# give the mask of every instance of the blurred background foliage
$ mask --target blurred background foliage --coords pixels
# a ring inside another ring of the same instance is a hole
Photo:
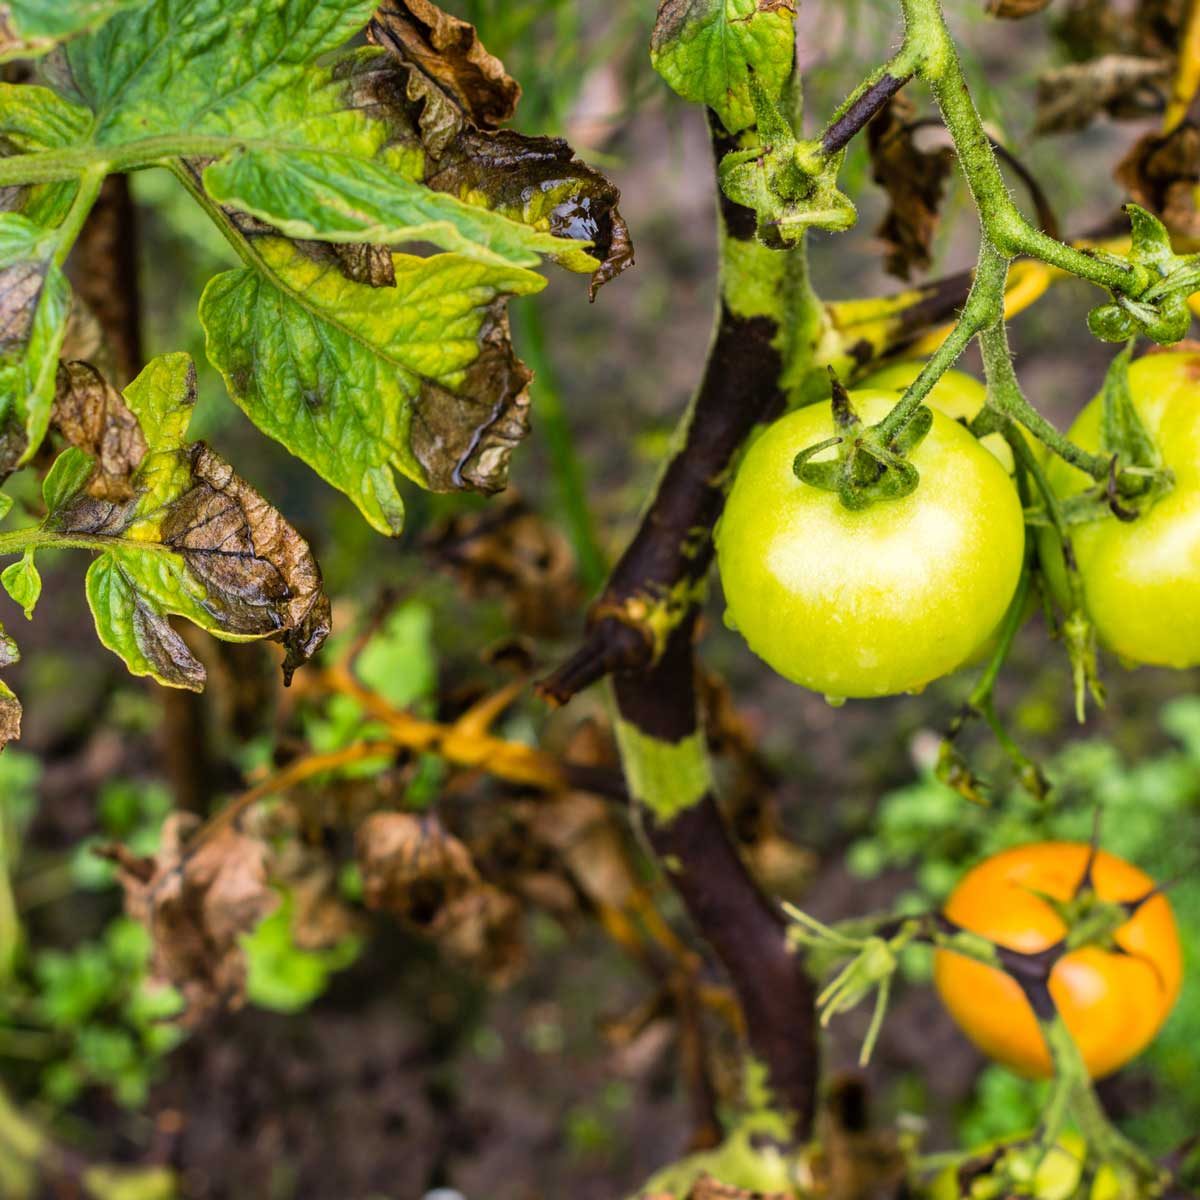
[[[124,914],[113,867],[92,852],[112,841],[153,856],[179,779],[168,745],[180,728],[169,697],[126,676],[95,642],[82,601],[81,561],[47,555],[47,600],[21,639],[25,654],[12,682],[27,704],[25,739],[0,758],[0,1079],[25,1112],[99,1157],[180,1165],[188,1197],[413,1196],[440,1185],[492,1200],[619,1196],[684,1147],[689,1131],[670,1020],[646,1006],[646,981],[546,862],[527,862],[536,838],[506,808],[520,791],[421,753],[399,765],[367,760],[314,781],[295,812],[269,803],[258,817],[262,837],[321,861],[321,898],[339,915],[312,943],[313,886],[301,870],[273,883],[279,903],[243,944],[248,1005],[189,1034],[170,1022],[182,998],[152,981],[150,937]],[[339,628],[326,662],[370,626],[357,673],[388,704],[426,720],[450,721],[509,679],[508,658],[545,668],[571,646],[586,599],[626,540],[697,373],[714,295],[713,184],[702,117],[671,100],[646,61],[653,4],[564,0],[460,0],[445,6],[472,22],[525,88],[518,126],[564,137],[620,184],[639,262],[591,307],[561,278],[513,313],[518,348],[535,369],[533,438],[514,457],[514,502],[407,493],[408,527],[397,543],[382,542],[346,503],[242,420],[206,362],[194,305],[205,280],[231,262],[229,248],[165,172],[136,176],[146,354],[187,349],[202,372],[194,434],[210,440],[311,539],[323,568]],[[1128,1131],[1162,1151],[1200,1126],[1200,878],[1200,712],[1195,673],[1126,672],[1109,663],[1110,707],[1081,731],[1071,721],[1067,669],[1038,618],[1023,632],[998,697],[1015,733],[1039,756],[1059,791],[1042,807],[1012,788],[1003,758],[981,735],[966,750],[996,786],[991,808],[971,807],[930,775],[930,746],[972,684],[966,672],[917,697],[831,708],[768,674],[720,623],[720,596],[712,597],[702,656],[727,681],[751,755],[725,747],[718,768],[758,837],[767,807],[796,852],[776,877],[820,917],[938,904],[964,869],[996,849],[1039,837],[1087,838],[1096,804],[1104,809],[1104,845],[1161,879],[1182,877],[1171,892],[1188,959],[1187,992],[1155,1047],[1103,1089]],[[525,967],[497,987],[421,932],[366,910],[362,872],[340,811],[365,779],[388,806],[455,816],[487,874],[521,899]],[[994,133],[1022,155],[1071,231],[1108,216],[1121,198],[1109,170],[1139,129],[1102,122],[1083,132],[1034,141],[1031,95],[1038,73],[1067,53],[1042,23],[994,24],[974,0],[947,3],[978,102]],[[869,1079],[887,1115],[920,1128],[930,1149],[1012,1133],[1036,1119],[1038,1089],[981,1060],[950,1027],[928,988],[929,962],[914,951]],[[325,754],[375,735],[373,719],[352,697],[280,692],[264,650],[204,645],[211,693],[183,713],[202,746],[214,806],[304,745]],[[1067,283],[1013,329],[1029,393],[1061,425],[1098,389],[1107,355],[1085,332],[1088,289]],[[798,15],[810,129],[897,40],[891,0],[805,0]],[[883,210],[863,147],[853,146],[844,178],[862,213],[855,233],[814,245],[816,285],[829,298],[888,291],[873,231]],[[591,695],[552,715],[523,693],[492,730],[516,744],[563,748],[589,723],[604,731],[603,697]],[[974,220],[961,188],[947,203],[931,273],[960,269],[973,258]],[[851,1068],[863,1029],[849,1018],[831,1030],[830,1073]],[[24,624],[2,596],[0,620]],[[668,895],[655,893],[666,917],[678,918]]]

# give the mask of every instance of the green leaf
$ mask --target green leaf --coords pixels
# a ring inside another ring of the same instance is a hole
[[[71,0],[70,4],[59,0],[7,0],[0,8],[0,62],[39,56],[48,52],[61,42],[97,27],[121,9],[131,7],[142,0]]]
[[[94,141],[110,147],[138,139],[179,133],[228,135],[237,140],[292,119],[312,59],[337,49],[362,29],[375,6],[371,0],[159,0],[117,15],[91,36],[69,43],[53,82],[69,99],[86,105],[96,115]]]
[[[76,447],[70,446],[58,456],[43,481],[42,492],[48,514],[54,514],[72,500],[87,484],[93,475],[96,464],[92,457]]]
[[[195,396],[195,370],[187,354],[173,354],[154,360],[121,396],[112,388],[98,386],[94,370],[75,363],[61,374],[57,411],[70,417],[59,424],[69,439],[111,451],[110,461],[126,461],[130,473],[123,488],[101,460],[88,483],[47,520],[47,528],[101,550],[86,576],[87,594],[101,641],[124,659],[132,674],[152,676],[166,685],[200,690],[205,672],[168,619],[178,615],[223,639],[234,641],[274,638],[286,646],[285,676],[318,649],[329,629],[329,606],[314,559],[293,528],[207,446],[183,441]],[[91,422],[79,419],[90,403],[96,405]]]
[[[0,520],[3,520],[11,510],[14,502],[12,496],[4,492],[0,492]]]
[[[714,109],[729,132],[736,133],[755,123],[755,113],[750,82],[752,74],[767,95],[777,100],[791,74],[794,54],[794,4],[789,0],[662,0],[652,36],[651,57],[655,69],[682,98]]]
[[[0,751],[10,742],[19,738],[22,714],[22,707],[14,692],[0,679]],[[20,653],[15,641],[0,627],[0,670],[20,661]]]
[[[42,589],[42,582],[34,561],[34,550],[29,547],[18,562],[11,564],[0,573],[0,583],[14,602],[21,606],[27,620],[31,619]]]
[[[8,474],[40,443],[48,426],[55,387],[55,376],[72,295],[64,273],[54,261],[55,235],[18,213],[0,213],[0,480]]]
[[[536,267],[544,255],[582,264],[582,270],[595,270],[600,263],[571,242],[411,181],[384,164],[327,151],[256,148],[238,152],[205,169],[204,187],[216,201],[266,220],[288,237],[347,243],[393,244],[423,242],[501,265]]]
[[[471,486],[489,492],[504,487],[510,450],[526,431],[529,373],[511,351],[503,307],[505,297],[540,291],[545,280],[526,270],[491,267],[457,255],[390,257],[396,288],[375,288],[348,281],[334,265],[301,253],[282,238],[255,241],[255,267],[223,273],[210,282],[200,303],[210,357],[221,372],[234,399],[263,431],[280,441],[354,501],[368,521],[383,533],[400,532],[404,508],[394,480],[397,472],[437,491]]]

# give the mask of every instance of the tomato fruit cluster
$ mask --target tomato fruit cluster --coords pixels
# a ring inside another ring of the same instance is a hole
[[[729,621],[753,650],[784,677],[834,698],[872,697],[917,690],[966,662],[990,636],[1006,610],[1021,572],[1024,546],[1023,510],[1006,468],[961,425],[933,405],[933,426],[909,457],[921,475],[917,489],[905,497],[850,511],[834,494],[798,480],[792,466],[798,452],[834,435],[833,410],[828,402],[791,412],[760,434],[748,450],[735,479],[715,540]],[[877,424],[896,402],[896,391],[866,390],[852,393],[851,400],[864,425]]]
[[[1085,946],[1059,959],[1050,976],[1050,993],[1093,1078],[1109,1074],[1140,1053],[1153,1039],[1177,1000],[1182,980],[1181,952],[1171,907],[1163,895],[1145,902],[1115,934],[1116,949]],[[987,859],[964,876],[945,905],[944,914],[958,925],[1005,947],[1034,954],[1056,943],[1066,932],[1062,919],[1044,897],[1069,901],[1083,879],[1091,850],[1085,843],[1045,842],[1018,847]],[[948,1011],[973,1043],[990,1057],[1029,1077],[1049,1077],[1052,1062],[1034,1013],[1018,984],[1004,972],[946,950],[935,956],[935,984]],[[1136,901],[1151,892],[1155,884],[1142,870],[1103,850],[1096,855],[1091,876],[1096,896],[1105,901]]]

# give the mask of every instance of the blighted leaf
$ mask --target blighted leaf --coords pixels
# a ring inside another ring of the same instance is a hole
[[[1159,215],[1171,233],[1188,238],[1200,238],[1200,122],[1189,116],[1167,134],[1149,132],[1137,141],[1115,170],[1114,175],[1137,203]]]
[[[26,619],[31,619],[42,590],[42,582],[34,561],[34,550],[27,549],[21,559],[5,568],[0,574],[0,583],[11,599],[22,608]]]
[[[148,446],[138,421],[121,395],[95,367],[86,362],[75,361],[59,364],[52,420],[74,448],[93,460],[94,470],[87,482],[89,494],[101,500],[124,501],[133,497],[132,476],[146,454]],[[46,497],[50,512],[61,506]]]
[[[264,843],[230,828],[223,829],[190,853],[185,853],[187,837],[198,822],[191,814],[173,814],[163,824],[161,848],[153,858],[140,859],[120,849],[111,852],[117,862],[128,914],[147,928],[153,943],[151,970],[154,977],[179,989],[186,1004],[180,1021],[192,1027],[217,1008],[239,1006],[244,1000],[247,962],[239,941],[276,907],[279,897],[268,884],[269,849]]]
[[[267,9],[251,0],[160,0],[110,22],[96,35],[70,44],[52,76],[65,97],[88,106],[97,116],[89,139],[103,146],[123,145],[157,135],[202,135],[210,140],[217,161],[205,160],[204,186],[219,203],[257,216],[287,235],[346,243],[427,242],[489,261],[530,266],[547,254],[575,270],[597,271],[603,261],[582,248],[578,231],[557,237],[555,228],[495,210],[484,194],[456,195],[422,185],[425,156],[416,120],[409,122],[405,111],[422,107],[407,96],[410,71],[420,75],[458,115],[458,127],[475,129],[511,114],[512,102],[486,102],[505,75],[479,44],[471,28],[424,2],[409,9],[390,8],[394,29],[381,24],[403,65],[388,51],[363,47],[332,61],[318,61],[322,55],[341,46],[368,21],[373,5],[359,0],[285,0]],[[398,78],[393,87],[398,110],[382,112],[363,103],[357,85],[359,73],[377,61]],[[182,29],[187,35],[163,38],[160,31]],[[586,200],[590,189],[576,185],[576,192]]]
[[[750,92],[751,73],[770,98],[777,99],[791,74],[794,54],[795,4],[790,0],[661,0],[652,36],[651,58],[657,72],[684,99],[713,108],[731,134],[754,124],[755,112]]]
[[[474,125],[482,129],[498,128],[514,116],[521,93],[520,85],[506,73],[502,62],[486,51],[472,25],[444,12],[428,0],[401,0],[380,7],[372,24],[377,40],[385,38],[448,96]]]
[[[65,334],[71,292],[64,274],[52,257],[56,244],[54,235],[18,213],[0,213],[0,480],[7,476],[43,438],[49,422],[58,358]]]
[[[357,853],[363,877],[364,901],[369,908],[385,910],[426,929],[440,920],[446,908],[480,885],[480,878],[465,844],[445,830],[437,816],[383,811],[372,815],[363,822],[356,835]]]
[[[1118,119],[1138,118],[1161,111],[1173,69],[1171,60],[1120,54],[1111,54],[1085,62],[1074,63],[1046,72],[1039,79],[1036,100],[1037,110],[1036,133],[1043,134],[1083,129],[1101,112]]]
[[[45,54],[61,42],[97,27],[119,10],[137,4],[141,0],[71,0],[70,4],[57,0],[6,0],[0,7],[0,62]]]
[[[507,296],[538,292],[545,280],[530,271],[489,267],[458,255],[394,256],[395,291],[349,282],[337,267],[305,255],[281,238],[254,241],[261,268],[229,271],[211,280],[200,303],[211,358],[223,375],[233,398],[261,429],[284,444],[356,503],[369,522],[383,533],[398,533],[403,524],[403,504],[394,480],[397,472],[435,490],[473,489],[491,493],[505,486],[511,449],[527,430],[529,373],[512,350],[503,304]]]
[[[932,244],[948,178],[955,161],[954,152],[946,146],[924,151],[917,146],[912,122],[913,106],[907,98],[899,93],[867,126],[873,178],[888,194],[889,208],[877,232],[887,245],[886,268],[892,274],[907,281],[914,269],[923,270],[930,265]]]
[[[184,442],[195,394],[195,369],[186,354],[156,358],[121,395],[83,364],[72,364],[59,372],[61,432],[96,461],[95,473],[68,504],[51,512],[46,525],[61,533],[89,536],[102,551],[87,574],[87,593],[101,641],[121,656],[134,674],[151,676],[168,685],[200,690],[205,672],[168,620],[179,615],[227,641],[273,638],[286,646],[285,677],[315,652],[329,631],[329,602],[322,589],[319,570],[307,546],[283,517],[204,444]]]
[[[544,255],[569,260],[579,252],[575,245],[484,208],[474,206],[406,179],[386,163],[325,152],[255,147],[238,151],[206,169],[204,176],[205,189],[221,203],[261,218],[289,237],[348,243],[392,244],[425,242],[499,265],[537,266]]]
[[[466,846],[444,828],[435,816],[393,812],[373,814],[361,825],[356,839],[367,907],[386,909],[434,938],[446,955],[497,983],[507,982],[524,961],[521,906],[513,897],[481,879]]]

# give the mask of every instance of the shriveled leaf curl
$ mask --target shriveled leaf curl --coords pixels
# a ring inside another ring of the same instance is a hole
[[[118,847],[107,852],[117,863],[129,915],[146,927],[152,938],[152,976],[179,989],[186,1003],[180,1021],[192,1027],[219,1008],[239,1006],[244,1000],[247,968],[240,940],[277,906],[279,896],[268,884],[269,849],[263,842],[227,827],[201,845],[193,855],[185,854],[186,839],[198,820],[190,814],[176,814],[164,823],[161,850],[152,858],[139,858]]]
[[[1194,102],[1192,109],[1181,123],[1167,133],[1148,132],[1137,141],[1115,170],[1114,175],[1136,202],[1160,216],[1169,231],[1178,236],[1194,239],[1200,238],[1200,112]]]
[[[938,225],[947,180],[955,162],[954,152],[945,146],[926,151],[918,148],[913,121],[914,106],[903,94],[897,94],[868,125],[868,141],[874,181],[883,188],[889,199],[889,208],[877,232],[887,246],[886,266],[889,273],[907,281],[914,269],[923,270],[930,265],[933,239]]]
[[[412,927],[434,938],[447,957],[484,975],[491,983],[500,984],[512,979],[524,962],[522,906],[515,898],[482,879],[465,844],[443,827],[436,816],[394,812],[374,813],[360,826],[357,837],[358,858],[363,872],[364,899],[368,907],[389,910]]]
[[[78,478],[73,492],[55,497],[45,527],[68,537],[87,536],[102,550],[87,574],[87,593],[101,641],[122,657],[133,674],[150,675],[168,685],[199,690],[206,673],[167,618],[180,615],[225,640],[275,639],[286,647],[285,677],[315,653],[329,632],[330,606],[309,547],[283,517],[206,445],[183,441],[196,396],[194,366],[185,354],[157,358],[121,395],[87,364],[74,363],[60,367],[54,415],[61,432],[95,464]]]

